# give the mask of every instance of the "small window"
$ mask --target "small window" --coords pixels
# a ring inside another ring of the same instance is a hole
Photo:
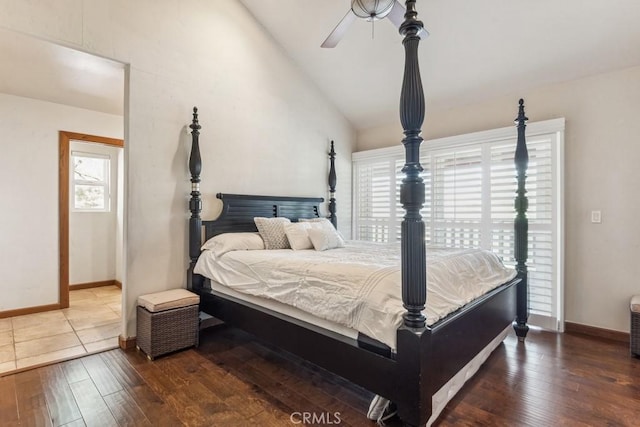
[[[77,152],[72,152],[72,191],[73,195],[72,202],[72,209],[76,211],[99,212],[110,212],[110,190],[109,185],[110,157],[97,154],[93,154]]]

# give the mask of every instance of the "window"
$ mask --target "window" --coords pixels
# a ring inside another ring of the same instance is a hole
[[[494,130],[424,142],[421,147],[422,178],[425,184],[425,204],[421,212],[426,227],[425,237],[427,244],[454,247],[480,247],[491,250],[501,256],[507,265],[514,265],[513,252],[513,238],[514,201],[516,188],[514,158],[516,139],[515,127]],[[529,239],[530,323],[550,329],[562,329],[562,200],[562,165],[564,118],[527,125],[527,143],[529,154],[529,165],[527,173]],[[353,153],[354,187],[354,235],[356,239],[384,242],[400,240],[400,226],[404,213],[399,198],[399,188],[404,175],[401,170],[404,164],[404,148],[400,144],[396,147]]]
[[[105,155],[76,152],[71,152],[72,172],[72,209],[76,211],[99,212],[110,212],[110,157]]]

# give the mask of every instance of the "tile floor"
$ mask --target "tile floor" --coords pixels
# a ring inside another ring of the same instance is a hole
[[[0,319],[0,375],[16,370],[76,357],[117,347],[121,324],[121,290],[113,286],[70,291],[70,308],[8,318]]]

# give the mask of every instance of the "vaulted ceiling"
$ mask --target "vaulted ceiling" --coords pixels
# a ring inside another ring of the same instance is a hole
[[[124,64],[7,30],[0,30],[0,93],[31,98],[113,114],[122,115],[124,107]]]
[[[431,34],[420,46],[420,62],[428,110],[447,109],[505,95],[518,96],[527,89],[618,69],[640,65],[640,2],[636,0],[535,0],[417,0],[419,16]],[[386,18],[373,24],[362,20],[355,21],[336,48],[323,50],[320,45],[350,7],[350,0],[239,0],[287,54],[353,124],[356,129],[363,129],[396,121],[403,68],[404,52],[397,30]],[[123,99],[123,65],[118,63],[8,31],[2,30],[0,34],[0,92],[38,98],[122,115]]]
[[[519,96],[524,90],[552,83],[570,80],[640,64],[640,3],[636,0],[535,0],[417,0],[418,15],[431,34],[420,46],[420,63],[428,109],[446,109],[504,95]],[[240,0],[290,56],[359,130],[396,120],[403,68],[404,52],[398,32],[387,19],[375,23],[372,36],[372,23],[358,19],[335,49],[321,49],[320,45],[350,7],[350,0]]]

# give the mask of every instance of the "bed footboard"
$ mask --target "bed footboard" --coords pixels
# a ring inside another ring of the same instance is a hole
[[[432,415],[432,396],[472,360],[481,351],[508,327],[512,324],[516,314],[517,285],[521,280],[517,278],[499,287],[431,326],[423,329],[409,328],[403,325],[398,332],[397,358],[399,371],[398,376],[401,393],[394,402],[398,408],[398,415],[407,425],[424,426]]]

